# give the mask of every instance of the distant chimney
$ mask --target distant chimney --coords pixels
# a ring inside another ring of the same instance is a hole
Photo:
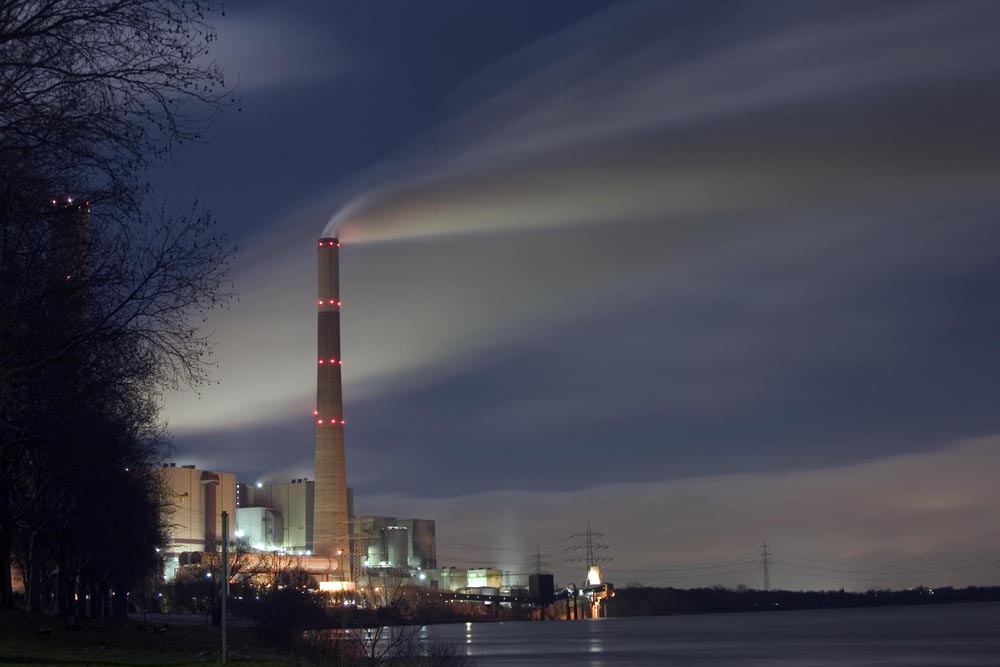
[[[346,580],[351,580],[350,558],[333,559],[339,553],[350,553],[347,498],[341,370],[339,267],[339,241],[335,238],[323,238],[318,241],[318,282],[317,305],[318,312],[317,395],[314,419],[315,437],[314,533],[313,550],[316,555],[329,557],[345,566],[341,576]]]

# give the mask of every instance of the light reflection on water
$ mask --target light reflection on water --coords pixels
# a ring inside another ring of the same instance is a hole
[[[429,626],[425,637],[462,644],[467,655],[478,656],[482,667],[542,665],[546,667],[683,667],[687,666],[756,667],[779,664],[783,667],[998,667],[1000,661],[1000,602],[950,605],[685,616],[574,621],[485,623]]]

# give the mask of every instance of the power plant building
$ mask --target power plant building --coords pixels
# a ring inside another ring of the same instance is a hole
[[[298,478],[285,483],[270,483],[257,486],[240,485],[240,506],[237,510],[237,525],[241,538],[247,541],[252,548],[265,551],[279,550],[312,553],[313,547],[315,482],[304,478]]]
[[[269,507],[237,507],[237,529],[235,535],[238,539],[244,541],[252,549],[260,551],[285,551],[284,533],[285,534],[283,518],[281,512]]]
[[[434,520],[422,519],[400,519],[397,525],[407,529],[407,564],[410,569],[432,569],[437,567],[436,548],[436,529]]]
[[[388,569],[399,570],[432,569],[437,567],[436,555],[435,524],[433,520],[419,519],[398,519],[394,517],[378,516],[359,516],[354,518],[355,534],[354,540],[363,569]]]
[[[392,570],[401,576],[437,569],[435,525],[434,520],[373,516],[354,517],[353,495],[346,482],[341,342],[340,335],[339,241],[335,238],[322,238],[317,241],[318,254],[316,380],[316,400],[313,417],[314,431],[315,480],[301,478],[282,483],[237,484],[232,474],[199,470],[192,466],[165,465],[163,474],[171,492],[171,542],[177,546],[170,555],[176,556],[181,552],[212,551],[221,537],[220,512],[227,511],[232,517],[230,538],[245,541],[252,550],[290,552],[302,559],[302,566],[329,581],[352,581],[370,570]]]
[[[167,491],[168,509],[166,518],[169,534],[165,555],[169,566],[171,561],[175,564],[182,553],[212,551],[222,539],[221,512],[226,511],[232,517],[236,518],[236,484],[235,475],[230,473],[201,470],[192,465],[177,466],[173,463],[168,463],[159,470]],[[233,538],[236,530],[235,521],[231,521],[229,539]]]

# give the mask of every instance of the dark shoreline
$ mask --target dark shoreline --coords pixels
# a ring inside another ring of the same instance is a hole
[[[683,589],[648,587],[620,588],[608,606],[608,617],[628,617],[795,610],[927,605],[967,602],[1000,602],[1000,586],[958,588],[948,587],[937,588],[923,587],[899,591],[887,590],[872,590],[863,592],[835,591],[788,591],[778,590],[766,591],[717,588]]]
[[[921,587],[902,591],[876,590],[862,592],[834,591],[799,591],[710,588],[683,589],[652,587],[635,587],[618,589],[608,605],[608,618],[620,618],[766,612],[801,610],[924,606],[980,602],[1000,602],[1000,586],[958,588],[948,587],[937,588]],[[531,622],[540,620],[531,618],[532,607],[501,608],[496,616],[472,612],[463,614],[452,608],[447,615],[436,615],[433,610],[425,608],[413,618],[399,619],[401,625],[436,625],[466,623]],[[556,617],[543,620],[561,620]]]

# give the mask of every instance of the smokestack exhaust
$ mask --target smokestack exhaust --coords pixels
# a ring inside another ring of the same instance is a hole
[[[336,563],[344,580],[351,580],[347,496],[341,368],[339,269],[339,241],[335,238],[321,238],[318,242],[318,292],[317,301],[318,315],[317,390],[315,416],[315,470],[314,531],[313,550],[316,555],[328,557]]]

